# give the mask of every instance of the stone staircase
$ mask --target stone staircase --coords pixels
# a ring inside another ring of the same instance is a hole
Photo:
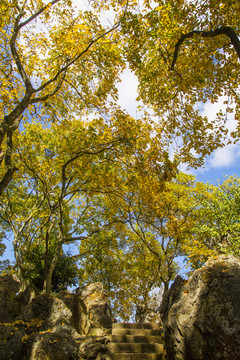
[[[113,325],[111,339],[110,343],[108,345],[108,354],[100,356],[96,359],[101,360],[164,360],[166,359],[163,341],[162,329],[159,324],[147,323],[140,323],[136,324],[130,323],[114,323]]]

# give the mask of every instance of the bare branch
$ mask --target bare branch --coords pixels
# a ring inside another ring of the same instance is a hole
[[[102,229],[98,229],[92,232],[88,235],[84,236],[77,236],[73,237],[65,238],[62,243],[66,243],[75,241],[80,240],[85,240],[89,238],[95,234],[100,232],[101,230]]]
[[[85,150],[81,149],[78,150],[62,167],[62,195],[65,191],[66,187],[65,183],[66,184],[67,177],[66,176],[66,170],[68,166],[69,165],[74,161],[81,157],[85,155],[99,155],[103,152],[107,150],[109,150],[114,147],[115,144],[119,142],[119,139],[116,140],[105,144],[99,144],[100,149],[97,148],[97,146]]]
[[[129,218],[129,222],[130,226],[135,234],[136,234],[139,238],[152,254],[154,254],[157,258],[160,263],[161,259],[159,253],[152,248],[152,247],[146,239],[145,234],[138,220],[136,220],[138,226],[141,232],[141,233],[136,229],[132,221],[131,216]]]
[[[25,221],[20,228],[18,232],[20,234],[24,229],[29,222],[33,217],[37,211],[41,208],[41,206],[44,202],[45,201],[45,197],[44,195],[42,199],[40,199],[40,200],[34,207],[31,213]]]

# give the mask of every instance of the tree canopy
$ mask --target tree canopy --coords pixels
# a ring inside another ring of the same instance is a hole
[[[97,110],[106,115],[113,106],[117,96],[116,83],[119,79],[121,71],[127,63],[139,80],[139,97],[148,107],[153,109],[158,119],[160,136],[175,147],[177,160],[186,162],[192,166],[202,164],[205,157],[218,147],[223,145],[227,130],[225,123],[227,114],[234,112],[235,119],[239,121],[239,94],[238,87],[240,50],[238,13],[240,4],[236,0],[210,1],[187,1],[183,0],[171,1],[162,0],[153,2],[146,0],[139,3],[135,1],[110,1],[90,2],[87,7],[76,7],[70,0],[36,1],[20,1],[2,1],[0,9],[1,13],[0,33],[1,41],[0,59],[1,69],[1,90],[0,94],[1,118],[0,130],[1,162],[0,194],[6,188],[17,168],[12,160],[13,142],[13,132],[22,124],[34,118],[38,121],[58,122],[67,114],[81,116]],[[217,114],[214,122],[201,115],[201,104],[207,102],[217,103],[222,96],[226,97],[226,107]],[[238,124],[236,130],[231,134],[234,139],[239,139]],[[103,15],[106,10],[111,18],[111,24]]]
[[[0,204],[1,241],[8,233],[12,236],[16,263],[15,267],[24,288],[29,280],[47,293],[75,282],[76,261],[79,261],[78,274],[80,285],[90,281],[103,281],[118,313],[127,317],[135,309],[148,301],[152,292],[164,285],[165,292],[178,271],[177,256],[184,256],[195,267],[200,266],[209,256],[228,251],[238,256],[238,179],[231,179],[219,186],[212,186],[196,182],[194,177],[179,172],[179,165],[185,163],[190,167],[198,167],[217,148],[239,140],[239,77],[240,73],[239,2],[232,0],[213,1],[208,0],[106,1],[89,1],[85,6],[70,0],[3,0],[0,5]],[[117,83],[121,78],[121,72],[127,66],[134,72],[139,82],[138,99],[143,102],[136,120],[118,105]],[[216,104],[224,97],[225,105],[213,121],[202,115],[202,105],[208,102]],[[79,244],[79,255],[73,258],[65,252],[65,244]],[[228,134],[228,114],[236,120],[235,130]],[[0,254],[6,246],[0,242]],[[72,280],[67,284],[66,275]]]
[[[226,180],[215,185],[211,184],[206,184],[206,192],[201,195],[201,201],[198,208],[196,225],[193,229],[194,237],[194,244],[195,250],[190,257],[191,262],[195,267],[201,265],[207,257],[203,255],[202,246],[205,246],[211,252],[217,254],[231,254],[239,258],[240,248],[240,225],[239,221],[240,201],[240,195],[239,186],[240,180],[237,176],[227,178]],[[207,252],[205,255],[209,255]]]
[[[162,125],[163,130],[169,138],[169,142],[176,143],[176,155],[193,165],[203,164],[205,157],[218,147],[223,146],[226,135],[234,140],[239,138],[239,74],[240,68],[239,13],[240,5],[238,0],[209,1],[197,0],[191,1],[179,0],[167,1],[161,0],[148,4],[141,13],[128,12],[122,21],[125,38],[126,57],[130,67],[139,79],[139,97],[147,106],[152,108]],[[220,97],[225,97],[226,105],[216,116],[215,121],[201,115],[202,104],[208,102],[218,104]],[[236,129],[232,134],[228,134],[228,129],[225,125],[227,117],[233,112],[236,120]]]
[[[85,11],[74,7],[70,0],[56,0],[44,2],[40,0],[28,1],[7,1],[1,1],[0,10],[1,21],[0,26],[0,64],[1,68],[0,77],[1,84],[0,97],[0,114],[1,118],[0,129],[1,161],[0,194],[4,191],[17,169],[16,165],[12,162],[13,140],[13,132],[26,122],[30,122],[35,118],[39,121],[52,122],[59,122],[69,112],[78,116],[97,108],[104,110],[107,99],[116,94],[116,90],[114,86],[115,80],[119,78],[119,71],[123,65],[122,56],[117,45],[119,39],[118,32],[114,31],[118,27],[121,16],[121,8],[119,12],[119,18],[110,26],[106,27],[101,24],[99,9]],[[102,5],[104,11],[104,1]]]
[[[112,221],[111,229],[106,228],[106,230],[81,243],[80,248],[80,282],[90,281],[103,281],[109,297],[114,302],[116,313],[126,320],[140,304],[147,307],[151,294],[157,288],[164,287],[164,291],[168,290],[169,283],[174,279],[179,270],[177,259],[180,255],[187,256],[192,253],[192,230],[195,223],[196,211],[199,205],[199,197],[205,190],[204,184],[196,183],[194,177],[180,173],[176,177],[165,183],[164,190],[159,186],[159,182],[155,181],[140,184],[135,181],[135,190],[130,192],[126,186],[122,191],[112,192],[101,198],[99,202],[101,207],[108,209],[108,219],[117,218],[118,222]]]

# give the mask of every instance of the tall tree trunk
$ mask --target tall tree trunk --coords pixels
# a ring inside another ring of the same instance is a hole
[[[169,282],[167,281],[163,281],[164,287],[163,295],[168,291],[169,287]]]
[[[17,276],[20,282],[20,292],[26,291],[25,290],[26,288],[28,283],[26,279],[23,274],[23,267],[22,258],[18,251],[19,250],[18,243],[18,235],[16,234],[15,233],[13,243],[14,253],[16,261],[17,272]]]
[[[49,267],[46,275],[45,276],[44,286],[43,290],[48,296],[51,292],[52,282],[53,271],[54,273],[55,268],[61,254],[62,248],[62,241],[58,246],[56,250],[52,261],[50,267]]]

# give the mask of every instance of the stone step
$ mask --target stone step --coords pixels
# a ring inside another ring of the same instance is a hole
[[[151,323],[113,323],[112,334],[110,338],[110,342],[108,345],[108,353],[105,358],[101,358],[96,360],[165,360],[165,352],[163,342],[163,330],[161,324]]]
[[[136,335],[112,335],[110,338],[112,343],[124,343],[122,342],[131,343],[156,343],[158,344],[163,342],[163,335],[159,336],[160,335],[150,335],[146,336]]]
[[[107,355],[106,354],[98,353],[96,360],[107,360]]]
[[[108,346],[109,352],[110,354],[115,353],[156,353],[161,354],[164,352],[164,348],[163,344],[145,343],[109,343]]]
[[[133,354],[129,353],[116,353],[112,354],[108,354],[106,357],[106,360],[165,360],[165,355],[163,354],[157,354],[141,353],[137,353]]]
[[[141,329],[135,328],[131,329],[125,328],[113,328],[112,331],[112,335],[132,335],[147,336],[151,336],[156,335],[161,336],[162,332],[162,330],[160,329]]]
[[[157,330],[161,329],[162,331],[162,325],[159,323],[113,323],[112,325],[113,329],[148,329]]]

